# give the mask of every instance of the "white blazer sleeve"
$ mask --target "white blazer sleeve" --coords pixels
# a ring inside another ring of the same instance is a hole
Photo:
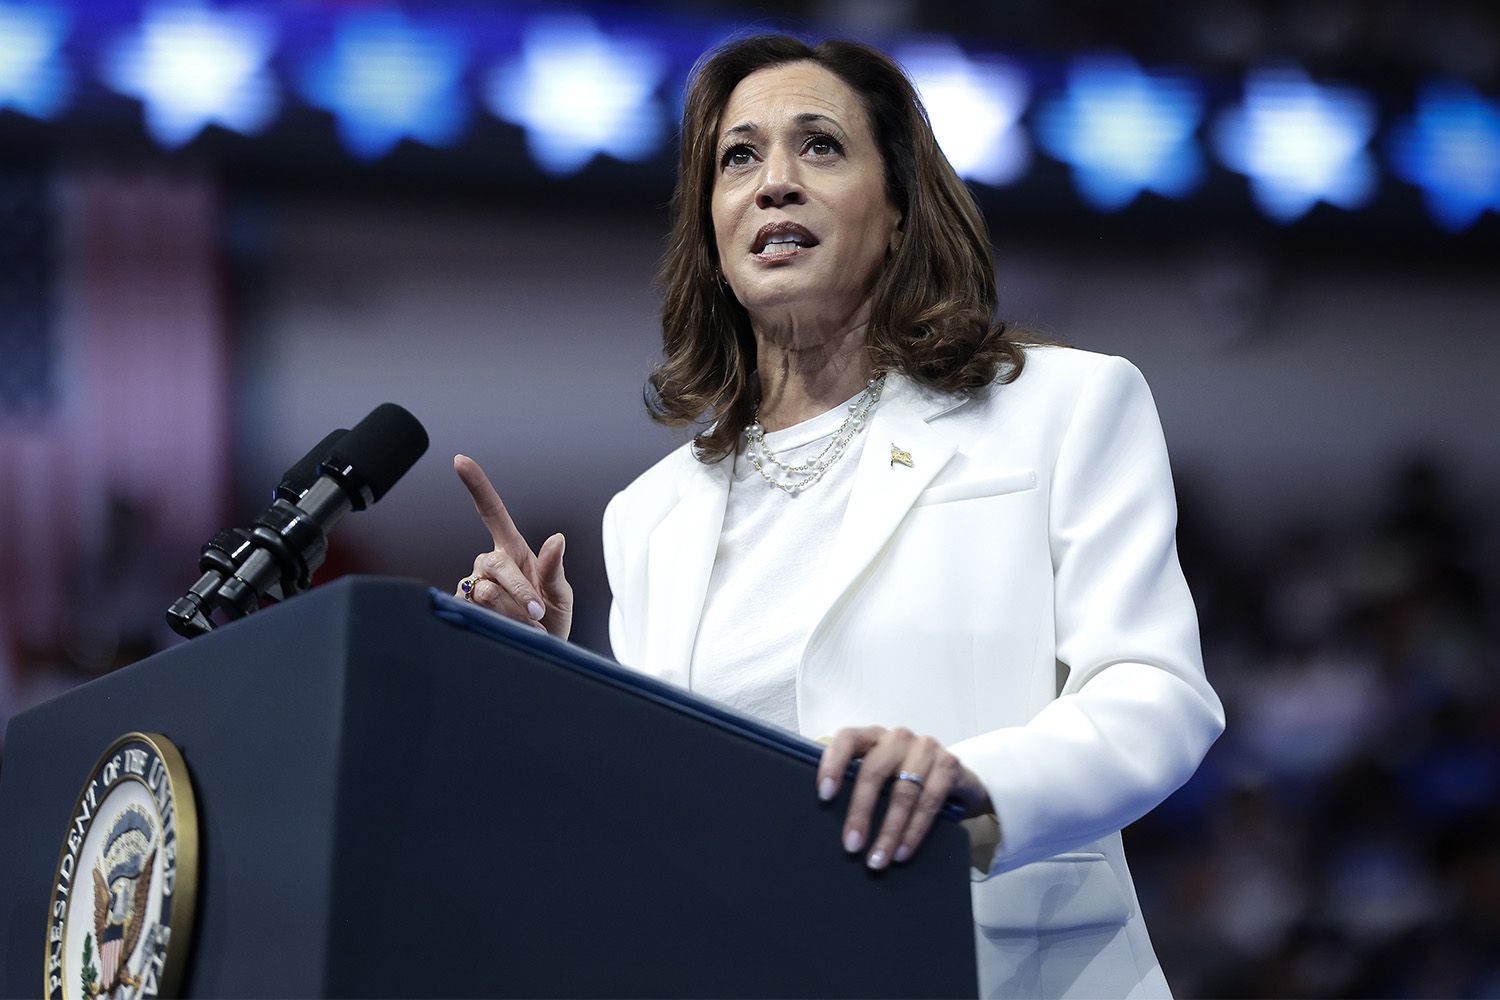
[[[990,872],[997,873],[1074,848],[1118,830],[1146,813],[1190,777],[1224,725],[1223,708],[1204,676],[1196,613],[1175,553],[1176,506],[1164,440],[1150,391],[1138,370],[1124,359],[1106,358],[1081,390],[1051,472],[1049,539],[1053,566],[1056,656],[1069,673],[1061,694],[1024,725],[985,733],[949,748],[988,786],[1002,833]]]
[[[602,534],[606,573],[612,595],[608,623],[609,636],[613,655],[617,662],[626,665],[636,662],[633,651],[628,650],[625,632],[624,609],[621,603],[621,595],[624,590],[620,529],[619,524],[621,497],[617,494],[607,506],[603,517]]]

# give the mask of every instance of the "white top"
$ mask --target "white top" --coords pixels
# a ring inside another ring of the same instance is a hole
[[[750,716],[797,732],[796,672],[802,649],[813,624],[806,592],[831,550],[849,500],[865,434],[862,430],[820,480],[794,496],[766,482],[742,451],[735,454],[726,510],[690,666],[690,689]],[[790,466],[816,457],[851,411],[846,403],[797,425],[765,434],[765,445]]]

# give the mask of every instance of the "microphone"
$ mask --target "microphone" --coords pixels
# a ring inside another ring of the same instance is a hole
[[[419,420],[394,403],[383,403],[348,431],[334,430],[285,473],[273,494],[273,501],[249,529],[226,529],[205,545],[198,565],[202,576],[185,595],[168,608],[166,619],[175,632],[189,638],[214,630],[213,612],[220,610],[232,620],[257,611],[262,598],[285,599],[311,588],[311,577],[327,556],[327,532],[351,510],[362,510],[380,499],[412,466],[428,448],[428,437]]]
[[[203,548],[198,567],[203,574],[187,594],[169,609],[167,619],[172,628],[180,634],[191,637],[214,629],[211,615],[217,604],[219,589],[226,579],[234,576],[237,567],[244,562],[256,543],[250,529],[228,528],[219,532]],[[328,434],[301,459],[285,472],[273,493],[272,501],[282,500],[295,505],[314,483],[320,461],[347,432],[346,428],[339,428]],[[272,595],[279,596],[273,586]]]
[[[284,472],[279,483],[273,492],[273,500],[282,499],[295,504],[317,479],[318,467],[324,456],[329,454],[334,444],[349,432],[346,428],[338,428],[327,435],[296,463]]]

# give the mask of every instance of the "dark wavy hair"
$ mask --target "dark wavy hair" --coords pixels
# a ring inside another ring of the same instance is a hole
[[[917,92],[900,67],[883,53],[859,43],[831,39],[812,46],[788,35],[761,35],[730,42],[700,58],[688,86],[681,125],[678,179],[670,205],[671,232],[658,277],[663,291],[663,360],[648,376],[645,405],[653,418],[672,427],[711,422],[693,441],[697,459],[710,464],[732,453],[757,404],[756,345],[747,313],[721,278],[711,214],[718,122],[736,84],[758,69],[794,62],[814,62],[839,76],[862,100],[883,163],[887,193],[901,214],[902,239],[875,283],[866,344],[877,371],[897,371],[932,389],[971,394],[995,381],[1014,381],[1025,363],[1024,346],[996,317],[997,293],[988,230],[976,203],[939,148]]]

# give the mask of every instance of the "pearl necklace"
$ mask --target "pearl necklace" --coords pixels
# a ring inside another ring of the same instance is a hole
[[[865,388],[848,405],[849,414],[838,427],[829,442],[817,456],[805,462],[790,465],[782,461],[765,443],[765,432],[758,419],[758,406],[746,431],[747,456],[752,465],[769,484],[794,496],[816,483],[845,452],[850,442],[864,426],[870,413],[878,401],[886,380],[886,373],[869,379]]]

